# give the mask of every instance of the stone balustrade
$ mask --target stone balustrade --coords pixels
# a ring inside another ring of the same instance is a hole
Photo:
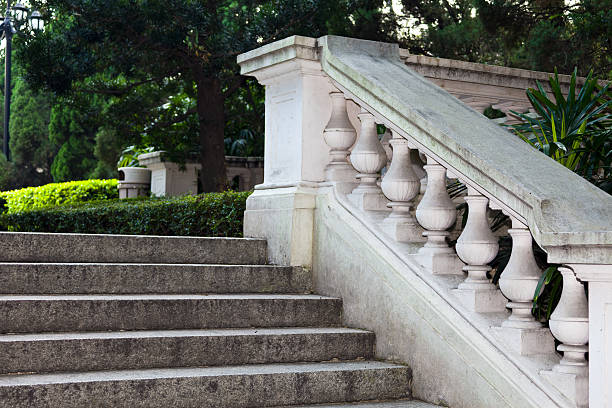
[[[590,326],[589,316],[595,312],[598,324],[610,323],[611,297],[595,283],[597,305],[588,300],[582,281],[605,282],[603,288],[609,288],[612,281],[612,235],[610,198],[521,141],[489,122],[407,69],[400,60],[397,46],[328,36],[318,40],[295,37],[262,47],[260,54],[248,53],[239,58],[244,73],[255,75],[269,87],[270,109],[279,106],[275,94],[287,95],[286,84],[274,89],[270,74],[279,71],[283,62],[296,69],[294,76],[307,72],[302,81],[318,81],[316,89],[307,97],[329,107],[322,128],[301,129],[304,141],[311,140],[300,159],[314,157],[308,178],[301,167],[301,177],[293,184],[276,184],[271,178],[261,186],[261,204],[271,196],[270,189],[291,187],[295,198],[309,205],[294,208],[302,211],[315,208],[316,186],[334,186],[352,206],[351,213],[361,217],[376,231],[381,231],[380,239],[392,243],[421,245],[412,257],[424,272],[433,276],[464,277],[447,301],[483,317],[504,315],[493,328],[510,352],[526,358],[537,355],[555,356],[555,338],[561,343],[557,348],[563,355],[551,369],[542,370],[539,374],[577,407],[603,406],[603,391],[612,381],[604,366],[612,360],[612,344],[602,334],[611,330]],[[532,299],[543,272],[536,262],[533,250],[534,241],[547,252],[549,262],[558,263],[563,279],[562,296],[546,328],[531,315]],[[512,246],[510,258],[499,280],[499,287],[491,281],[491,263],[499,252],[498,236],[493,233],[489,224],[489,208],[500,210],[510,217]],[[447,191],[447,179],[452,176],[467,185],[467,194],[463,198],[468,208],[467,221],[454,245],[449,242],[450,231],[457,223],[457,210]],[[589,197],[590,210],[566,196],[568,188]],[[385,125],[391,138],[387,139],[391,152],[386,152],[376,124]],[[596,355],[591,348],[589,361],[585,358],[591,336],[596,336]],[[302,117],[318,124],[315,112],[308,112]],[[247,221],[263,208],[258,204],[247,216]],[[293,223],[287,236],[292,237],[298,227]],[[595,356],[604,360],[589,366]],[[312,228],[313,219],[308,215],[308,228]],[[568,180],[558,183],[559,173]],[[316,137],[326,145],[316,144]],[[257,190],[250,202],[255,203]],[[279,120],[279,115],[267,120]]]

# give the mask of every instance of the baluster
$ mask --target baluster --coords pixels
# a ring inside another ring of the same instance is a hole
[[[383,229],[389,233],[397,242],[416,242],[423,241],[423,231],[412,214],[411,209],[414,205],[413,201],[417,196],[420,190],[420,180],[414,172],[408,141],[402,137],[394,133],[392,138],[389,142],[393,151],[391,164],[382,181],[381,188],[385,196],[391,201],[387,206],[393,210],[383,222]]]
[[[355,182],[356,172],[347,159],[350,147],[355,143],[356,137],[356,131],[352,125],[348,117],[346,100],[343,93],[337,91],[333,91],[329,94],[332,100],[332,111],[330,119],[324,131],[324,139],[326,143],[330,148],[330,160],[325,169],[326,181],[343,182]]]
[[[350,160],[353,166],[359,173],[356,177],[361,181],[348,197],[351,202],[359,208],[364,210],[387,211],[387,201],[377,183],[380,171],[386,165],[387,157],[378,137],[376,124],[374,116],[368,112],[362,109],[358,116],[361,122],[361,131],[358,139],[350,154]]]
[[[428,240],[419,251],[416,259],[432,274],[463,274],[462,268],[464,265],[455,253],[454,249],[449,246],[446,240],[450,233],[446,230],[456,223],[457,212],[455,204],[452,202],[446,189],[446,169],[431,158],[427,156],[427,163],[424,167],[427,177],[426,188],[423,196],[416,210],[416,217],[421,226],[425,228],[423,234]],[[421,182],[421,187],[425,184]]]
[[[563,357],[558,364],[553,367],[552,371],[544,371],[540,373],[547,378],[552,384],[556,386],[570,399],[575,402],[578,407],[588,407],[588,362],[584,356],[588,351],[589,332],[588,311],[588,301],[582,284],[577,279],[573,270],[563,265],[559,270],[563,277],[563,291],[559,302],[551,316],[549,322],[550,329],[555,338],[561,342],[557,349],[563,353]]]
[[[471,310],[478,312],[504,311],[506,300],[496,286],[489,281],[486,273],[492,268],[486,264],[494,259],[499,249],[498,239],[493,234],[489,226],[487,214],[488,199],[480,194],[472,188],[468,186],[468,195],[464,198],[468,206],[469,215],[464,229],[457,241],[456,250],[460,259],[468,265],[462,267],[468,274],[467,278],[460,284],[455,292],[466,306]]]
[[[515,218],[511,217],[513,227],[507,231],[512,238],[512,250],[510,258],[499,280],[499,286],[502,293],[509,301],[506,305],[512,312],[509,318],[503,322],[501,328],[495,328],[507,344],[522,355],[554,353],[554,340],[548,328],[544,328],[540,322],[536,321],[531,312],[534,293],[542,273],[536,262],[532,245],[532,237],[529,229]]]

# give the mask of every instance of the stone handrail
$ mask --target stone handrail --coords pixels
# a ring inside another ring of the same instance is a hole
[[[566,263],[612,264],[612,197],[501,128],[439,88],[413,72],[401,62],[398,45],[329,36],[319,40],[322,68],[340,87],[366,104],[383,118],[386,125],[401,134],[406,132],[435,157],[482,189],[529,226],[535,240],[548,254],[549,262]]]

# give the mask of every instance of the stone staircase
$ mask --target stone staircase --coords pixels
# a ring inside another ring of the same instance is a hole
[[[264,407],[358,402],[359,407],[434,407],[410,398],[411,371],[408,367],[373,360],[375,338],[372,332],[342,327],[342,300],[313,294],[310,274],[300,268],[266,265],[266,242],[261,240],[22,233],[0,233],[0,385],[0,407]]]

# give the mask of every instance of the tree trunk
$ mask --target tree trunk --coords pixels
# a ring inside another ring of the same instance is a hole
[[[213,78],[197,77],[196,81],[198,98],[197,103],[197,108],[199,120],[200,152],[202,168],[200,178],[203,192],[214,192],[223,191],[227,186],[224,149],[224,127],[225,123],[224,112],[224,97],[219,79]]]

